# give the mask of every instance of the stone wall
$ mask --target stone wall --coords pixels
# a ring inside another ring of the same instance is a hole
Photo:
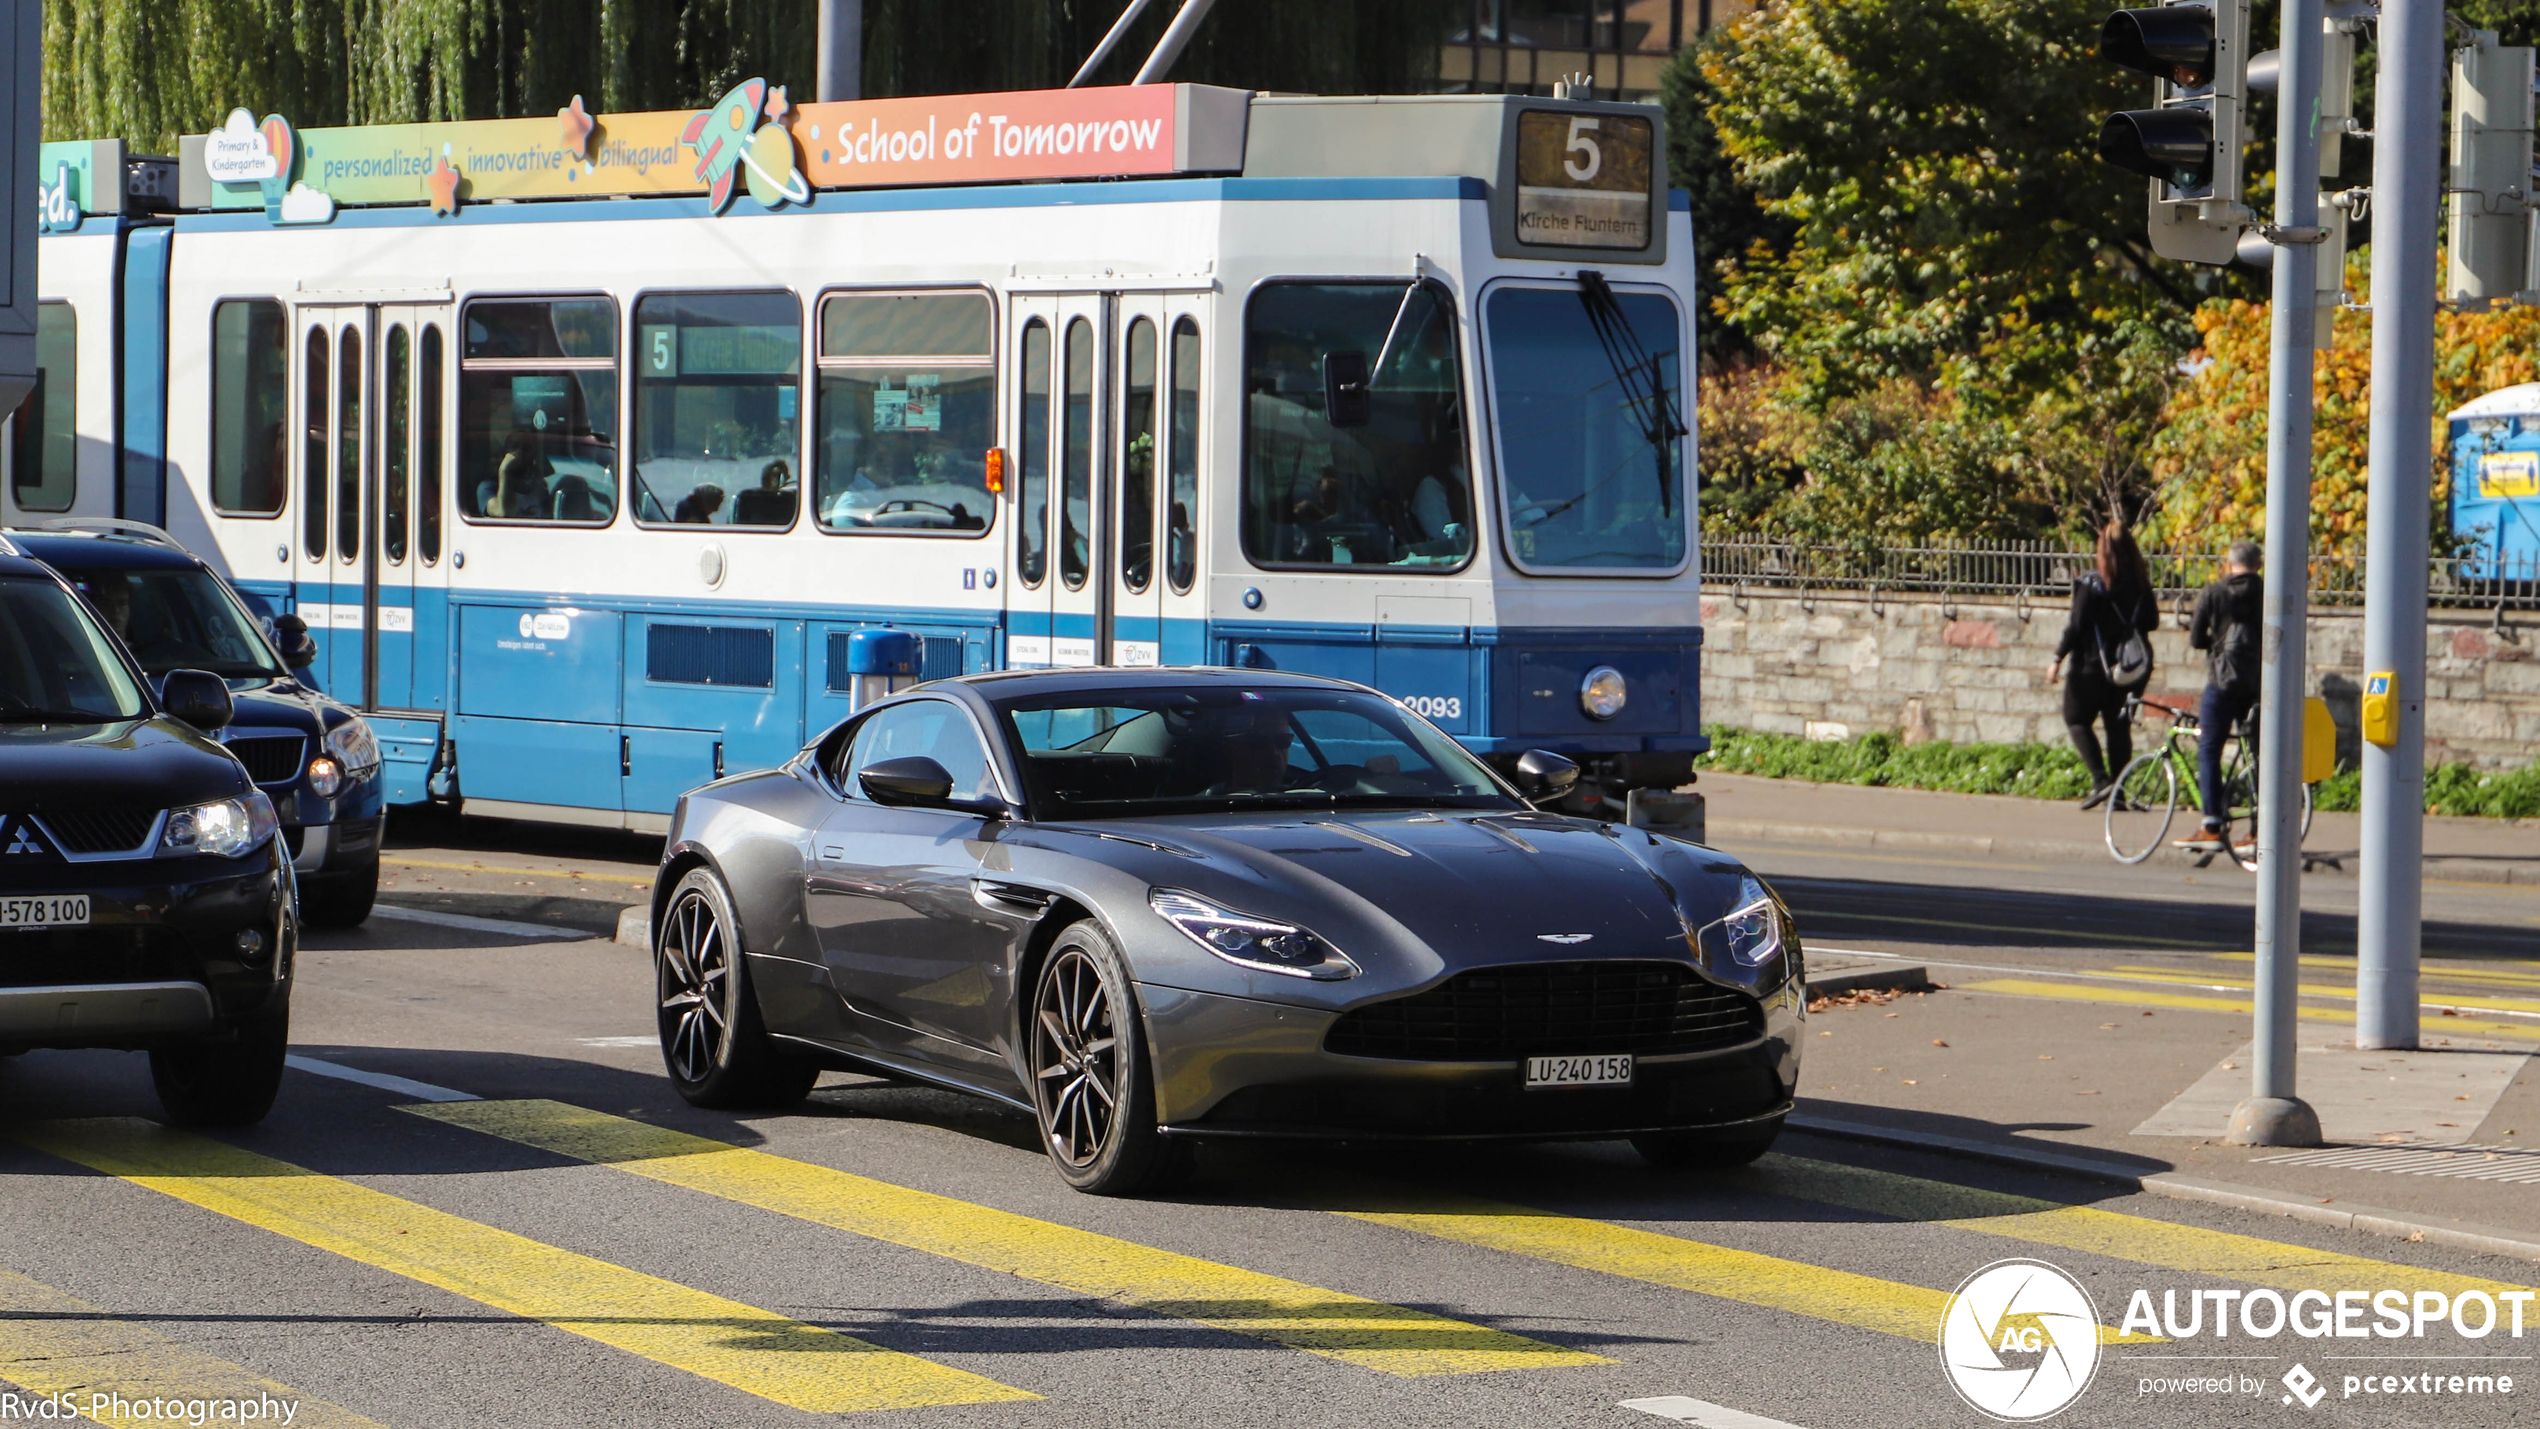
[[[1702,702],[1705,722],[1832,739],[1884,728],[1913,741],[2065,742],[2058,688],[2047,683],[2047,669],[2066,617],[2066,602],[1957,601],[1954,605],[1886,598],[1875,608],[1862,593],[1749,593],[1743,600],[1716,587],[1703,600]],[[2428,622],[2427,758],[2494,768],[2520,767],[2540,751],[2540,621],[2523,614],[2498,631],[2487,611],[2436,610]],[[2356,706],[2362,667],[2362,613],[2359,606],[2312,610],[2308,624],[2308,684],[2326,698],[2339,727],[2341,760],[2352,763],[2356,752]],[[2170,608],[2154,638],[2153,691],[2194,699],[2204,683],[2204,658],[2187,647],[2183,612]]]

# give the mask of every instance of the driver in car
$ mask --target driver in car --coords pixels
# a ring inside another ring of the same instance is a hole
[[[1293,738],[1285,719],[1274,714],[1239,709],[1231,713],[1218,737],[1218,757],[1225,774],[1203,796],[1280,793],[1291,787],[1288,756]]]

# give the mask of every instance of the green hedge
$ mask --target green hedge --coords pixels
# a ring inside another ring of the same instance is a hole
[[[2089,781],[2075,752],[2065,745],[1927,742],[1909,747],[1893,732],[1878,731],[1835,742],[1712,726],[1706,728],[1714,748],[1696,761],[1698,769],[1820,782],[2076,800],[2089,790]],[[2426,809],[2434,814],[2515,818],[2540,818],[2540,763],[2504,773],[2483,772],[2462,764],[2447,764],[2428,769]],[[2314,787],[2316,809],[2351,813],[2360,807],[2360,773],[2348,767]]]

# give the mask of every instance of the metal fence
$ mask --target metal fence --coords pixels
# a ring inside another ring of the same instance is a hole
[[[1734,594],[1748,589],[1862,593],[1875,604],[1889,597],[1914,599],[2009,598],[2022,603],[2064,601],[2074,580],[2093,569],[2093,553],[2045,541],[1941,544],[1910,547],[1851,547],[1744,538],[1702,542],[1703,583],[1710,592]],[[2438,557],[2429,562],[2429,602],[2435,606],[2540,611],[2540,555],[2489,553],[2463,557]],[[2167,605],[2182,606],[2221,572],[2221,552],[2145,552],[2153,582]],[[2310,603],[2323,606],[2362,606],[2365,588],[2365,561],[2360,555],[2314,555],[2309,564]]]

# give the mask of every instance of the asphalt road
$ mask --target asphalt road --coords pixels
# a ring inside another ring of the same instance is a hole
[[[1660,1174],[1615,1144],[1460,1153],[1207,1151],[1194,1185],[1161,1199],[1113,1202],[1069,1193],[1046,1168],[1027,1120],[971,1099],[835,1075],[797,1112],[749,1116],[694,1112],[668,1092],[652,1045],[647,956],[599,937],[643,887],[647,840],[475,822],[406,821],[393,832],[385,912],[357,932],[313,936],[303,954],[293,1041],[303,1059],[266,1126],[211,1138],[161,1130],[142,1057],[38,1052],[0,1066],[0,1381],[22,1391],[296,1399],[300,1425],[796,1425],[841,1415],[871,1426],[1627,1426],[1665,1421],[1624,1401],[1679,1397],[1802,1429],[1989,1424],[1951,1392],[1933,1339],[1944,1295],[1989,1262],[2035,1256],[2072,1273],[2111,1326],[2138,1290],[2505,1289],[2534,1283],[2534,1267],[1958,1160],[1793,1135],[1761,1166],[1729,1175]],[[2245,881],[1759,854],[1819,941],[2074,974],[2110,960],[2245,952]],[[2540,1307],[2521,1338],[2296,1339],[2111,1343],[2069,1423],[2170,1426],[2306,1419],[2363,1426],[2540,1424]],[[2471,1365],[2517,1378],[2507,1397],[2342,1396],[2344,1375]],[[2445,903],[2445,918],[2525,939],[2540,905],[2501,888]],[[1858,1033],[1908,1026],[1857,1008],[1821,1016],[1823,1077],[1850,1077]],[[2296,1359],[2330,1385],[2315,1411],[2280,1402]],[[2228,1376],[2234,1392],[2144,1392],[2147,1381]],[[2330,1361],[2331,1355],[2505,1355],[2477,1362]],[[1759,1427],[1674,1403],[1692,1422]]]

